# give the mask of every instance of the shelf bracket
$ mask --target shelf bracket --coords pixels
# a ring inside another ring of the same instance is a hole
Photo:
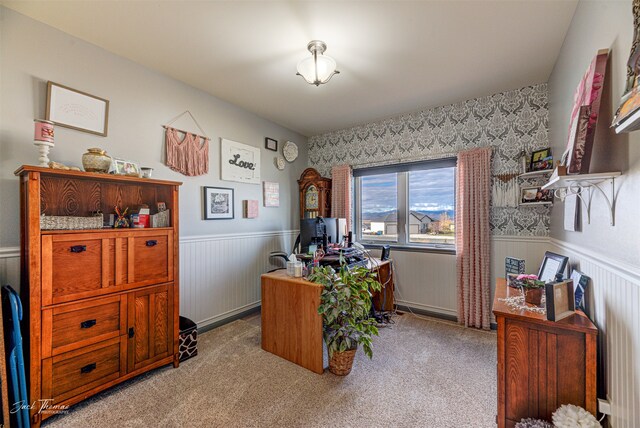
[[[578,179],[570,181],[567,186],[555,189],[554,195],[564,201],[567,195],[574,195],[579,198],[586,210],[587,214],[587,221],[590,225],[590,214],[594,192],[591,190],[594,189],[603,196],[609,210],[611,227],[615,225],[615,176],[598,180],[582,180]]]

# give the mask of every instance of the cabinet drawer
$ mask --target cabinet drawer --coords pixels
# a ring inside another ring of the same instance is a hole
[[[80,298],[101,294],[103,289],[125,283],[127,279],[127,239],[119,238],[113,233],[75,233],[52,235],[43,235],[42,240],[42,256],[43,306],[70,301]]]
[[[126,295],[108,297],[43,310],[42,323],[43,335],[42,352],[44,358],[59,354],[104,340],[126,334]]]
[[[57,403],[80,394],[91,389],[111,381],[126,374],[126,336],[121,336],[74,351],[69,352],[43,360],[42,367],[42,397],[51,398]]]
[[[130,282],[141,283],[164,282],[173,280],[173,275],[172,262],[173,258],[172,235],[165,233],[139,235],[132,237],[129,243],[133,254],[133,266],[129,267]]]

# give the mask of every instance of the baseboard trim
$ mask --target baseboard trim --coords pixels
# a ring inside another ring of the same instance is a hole
[[[437,314],[444,317],[451,317],[455,320],[457,320],[457,311],[449,309],[436,306],[427,305],[415,302],[408,301],[396,299],[396,304],[400,307],[405,307],[410,308],[415,311],[421,311],[426,313]]]
[[[197,321],[198,332],[204,332],[236,320],[248,315],[259,310],[261,306],[261,301],[257,301],[231,311],[226,312],[204,320]]]
[[[416,307],[408,306],[404,304],[398,304],[397,309],[402,311],[426,316],[450,321],[457,322],[457,316],[441,312],[431,311],[433,310],[427,310],[420,308]]]

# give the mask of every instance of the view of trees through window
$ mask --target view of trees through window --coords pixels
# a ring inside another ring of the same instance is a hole
[[[453,247],[455,240],[455,167],[441,167],[430,169],[414,170],[402,172],[362,176],[356,189],[359,194],[358,216],[360,227],[360,239],[365,242],[388,242],[404,244]],[[398,206],[398,200],[406,200],[405,206]],[[399,197],[404,191],[408,198]],[[403,227],[405,232],[398,233]]]

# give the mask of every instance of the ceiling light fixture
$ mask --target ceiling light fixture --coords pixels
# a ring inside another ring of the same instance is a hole
[[[341,73],[336,68],[336,61],[332,58],[323,54],[327,47],[323,41],[313,40],[307,46],[308,50],[312,53],[312,57],[308,57],[299,62],[297,66],[297,75],[300,75],[308,83],[318,86],[326,83],[331,79],[334,74]]]

